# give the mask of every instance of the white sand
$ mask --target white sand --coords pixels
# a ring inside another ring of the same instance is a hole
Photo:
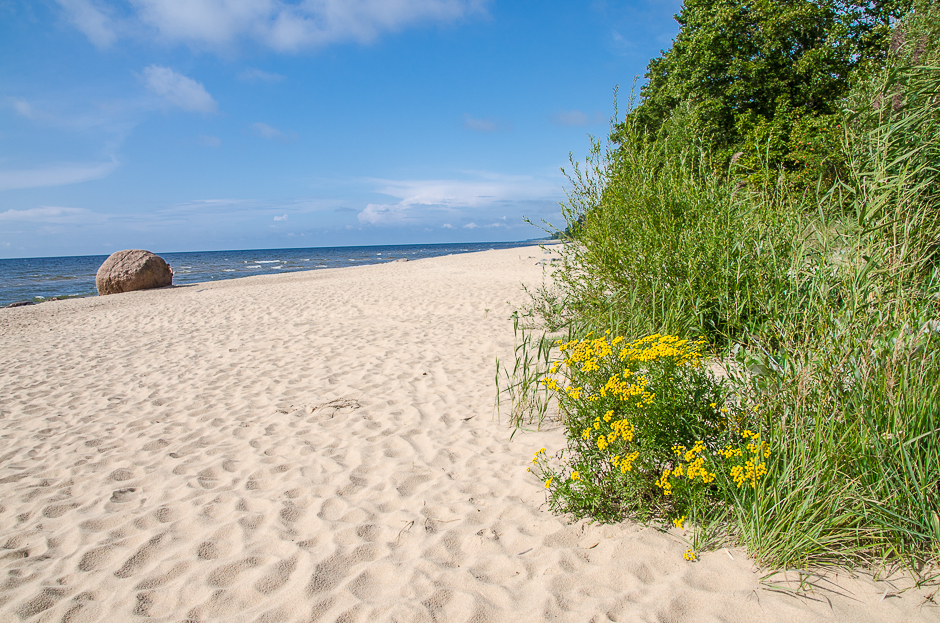
[[[372,266],[268,276],[0,310],[0,621],[329,621],[508,621],[938,621],[940,614],[925,588],[894,594],[904,586],[842,576],[816,582],[815,594],[796,598],[759,585],[760,573],[740,550],[711,552],[695,564],[683,561],[683,537],[638,526],[571,524],[547,511],[543,487],[526,469],[536,448],[563,446],[560,430],[515,435],[492,421],[495,358],[512,356],[511,306],[526,300],[520,285],[541,283],[543,250],[533,247]]]

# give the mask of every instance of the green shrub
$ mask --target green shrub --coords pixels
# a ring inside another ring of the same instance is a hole
[[[553,510],[610,521],[631,517],[646,521],[671,519],[679,526],[691,515],[699,520],[728,508],[729,489],[755,488],[765,472],[770,449],[757,432],[746,427],[757,411],[728,398],[723,384],[703,364],[704,340],[682,340],[674,336],[656,334],[632,341],[606,334],[558,344],[563,358],[554,364],[542,383],[557,394],[563,417],[568,445],[551,459],[543,448],[533,459],[533,470],[545,483]]]

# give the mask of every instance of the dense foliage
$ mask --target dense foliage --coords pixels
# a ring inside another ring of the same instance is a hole
[[[742,151],[750,158],[755,146],[764,150],[771,166],[805,167],[809,150],[829,146],[837,139],[831,132],[838,123],[839,104],[860,72],[881,65],[890,51],[891,25],[911,9],[912,0],[892,0],[861,3],[829,0],[687,0],[677,18],[681,27],[672,47],[649,64],[641,103],[628,117],[645,133],[693,136],[717,163],[727,163],[735,152]],[[828,134],[824,143],[805,145],[819,133]],[[623,126],[615,134],[615,140],[624,134]]]
[[[629,517],[679,526],[693,518],[693,552],[717,534],[745,545],[763,563],[797,568],[812,564],[879,564],[902,559],[913,570],[930,568],[940,554],[940,55],[937,42],[940,13],[937,2],[890,3],[761,2],[750,0],[689,0],[681,13],[682,28],[673,48],[651,64],[651,79],[638,104],[614,130],[608,147],[595,142],[591,159],[571,171],[561,267],[554,274],[555,287],[537,292],[530,311],[550,328],[570,333],[541,377],[558,399],[569,446],[539,454],[534,462],[556,510],[608,520]],[[824,139],[815,129],[804,142],[822,141],[839,166],[838,174],[796,161],[795,128],[812,114],[829,120]],[[697,354],[635,361],[632,356],[665,336]],[[787,140],[779,158],[770,157],[758,131],[777,123]],[[613,377],[644,400],[624,401],[604,389]],[[685,364],[702,354],[718,373]]]

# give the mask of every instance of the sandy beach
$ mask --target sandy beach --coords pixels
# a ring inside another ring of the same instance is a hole
[[[510,360],[513,348],[512,310],[527,299],[522,287],[542,284],[550,252],[536,246],[378,265],[264,276],[0,310],[0,621],[335,622],[710,621],[939,621],[936,587],[916,588],[903,575],[890,582],[845,573],[813,578],[808,593],[798,596],[759,581],[764,574],[740,549],[719,549],[692,563],[683,561],[684,535],[631,524],[572,523],[547,511],[543,486],[527,469],[535,449],[564,447],[560,429],[518,434],[493,419],[495,359]]]

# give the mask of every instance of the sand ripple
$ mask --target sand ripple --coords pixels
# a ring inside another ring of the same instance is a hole
[[[384,265],[260,277],[0,311],[0,621],[317,621],[707,621],[938,620],[936,606],[915,589],[902,598],[880,599],[887,585],[843,577],[819,599],[789,597],[760,587],[756,572],[740,550],[712,552],[695,565],[684,562],[682,537],[637,526],[570,524],[546,511],[542,486],[525,469],[535,448],[562,446],[559,430],[515,436],[492,421],[494,358],[512,353],[511,305],[525,300],[520,283],[539,284],[545,253],[534,247]]]

